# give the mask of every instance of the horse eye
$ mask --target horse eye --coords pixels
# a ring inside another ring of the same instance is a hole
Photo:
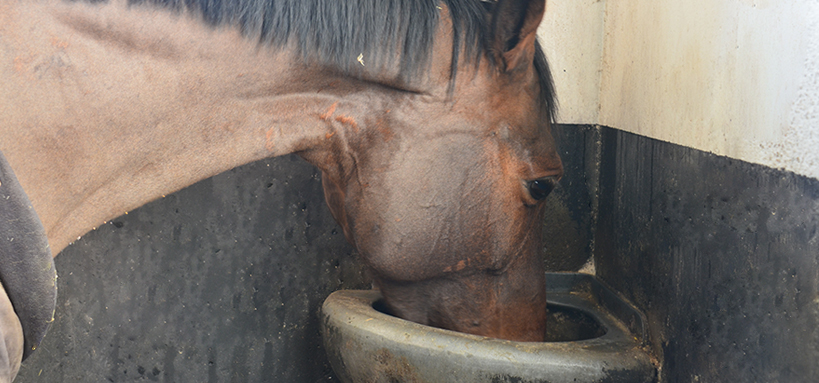
[[[527,188],[532,198],[539,201],[545,199],[555,187],[557,184],[557,177],[550,176],[528,182]]]

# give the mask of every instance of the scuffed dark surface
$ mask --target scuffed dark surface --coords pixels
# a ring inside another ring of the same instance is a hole
[[[546,200],[546,211],[543,229],[546,267],[547,271],[578,271],[591,257],[593,245],[593,215],[596,191],[596,173],[599,142],[599,130],[585,125],[557,125],[553,130],[558,141],[559,153],[564,166],[564,176],[557,187]]]
[[[293,155],[246,165],[204,181],[124,215],[90,233],[56,257],[59,290],[56,320],[42,346],[23,366],[16,382],[123,381],[142,380],[166,382],[317,382],[332,378],[318,332],[316,311],[329,293],[342,288],[367,288],[370,282],[325,205],[318,171]],[[549,199],[549,212],[544,229],[549,270],[577,270],[589,257],[591,202],[584,170],[588,136],[597,132],[584,126],[563,127],[561,150],[567,174]]]
[[[816,382],[819,377],[819,209],[819,181],[610,129],[602,128],[603,138],[599,209],[599,223],[596,230],[595,257],[598,276],[634,303],[647,315],[652,347],[663,362],[662,382]]]
[[[120,217],[82,238],[56,258],[59,289],[56,322],[41,346],[23,366],[16,382],[115,382],[138,381],[178,382],[304,382],[333,381],[320,339],[317,310],[330,292],[342,288],[367,288],[369,284],[355,256],[325,206],[318,171],[293,155],[243,166],[204,181]]]
[[[341,288],[362,288],[368,285],[361,268],[325,206],[316,169],[293,156],[248,165],[210,179],[137,210],[89,234],[57,258],[59,292],[57,319],[42,345],[23,366],[17,382],[122,381],[199,382],[325,382],[330,375],[318,331],[316,311],[329,292]],[[583,126],[560,126],[561,152],[567,174],[547,201],[549,208],[544,229],[549,270],[577,270],[593,251],[598,277],[632,302],[647,315],[650,347],[662,363],[662,382],[815,382],[819,377],[819,203],[819,181],[606,128]]]

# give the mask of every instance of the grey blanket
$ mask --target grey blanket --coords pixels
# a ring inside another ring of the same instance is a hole
[[[0,282],[4,287],[22,325],[24,336],[23,360],[27,358],[40,343],[53,319],[56,302],[56,272],[44,229],[28,198],[2,153],[0,151]]]

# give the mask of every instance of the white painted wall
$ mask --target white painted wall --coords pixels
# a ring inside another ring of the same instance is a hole
[[[561,122],[567,122],[597,124],[598,108],[600,88],[600,68],[603,49],[604,1],[594,0],[547,0],[547,9],[539,31],[539,40],[546,53],[553,75],[560,105],[559,118]]]
[[[560,122],[599,124],[747,161],[784,169],[819,179],[819,2],[812,0],[622,0],[618,1],[568,0],[549,0],[540,37],[551,63],[561,105]]]

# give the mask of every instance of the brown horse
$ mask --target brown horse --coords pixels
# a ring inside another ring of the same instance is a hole
[[[563,173],[550,131],[555,108],[548,67],[535,38],[546,1],[416,0],[190,0],[115,0],[105,1],[5,0],[0,5],[0,196],[0,264],[0,275],[6,294],[0,294],[0,366],[6,379],[13,379],[21,360],[36,347],[53,317],[55,286],[51,257],[96,226],[159,197],[236,166],[267,157],[296,153],[321,170],[326,199],[331,211],[368,266],[390,309],[397,315],[417,322],[469,333],[518,340],[541,340],[545,325],[545,286],[540,233],[544,200]]]

